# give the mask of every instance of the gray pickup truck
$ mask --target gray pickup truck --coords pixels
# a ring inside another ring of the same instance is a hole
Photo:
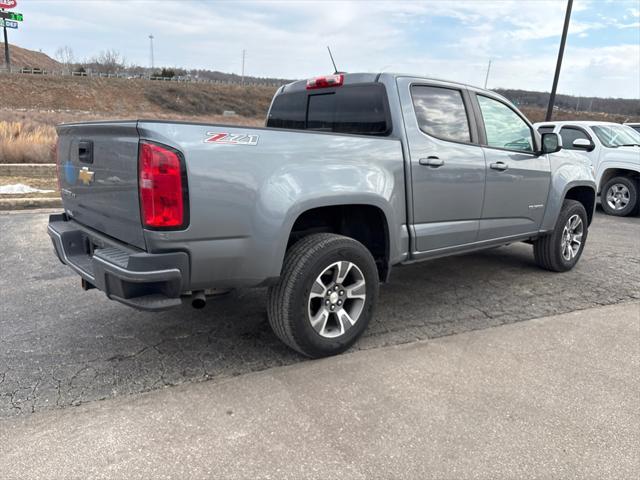
[[[50,217],[48,231],[59,259],[81,276],[83,289],[99,288],[110,298],[139,309],[156,310],[180,305],[184,300],[203,308],[207,295],[225,288],[268,287],[268,318],[276,335],[295,350],[313,358],[340,353],[356,341],[372,317],[380,282],[388,281],[392,266],[524,241],[532,244],[536,262],[544,269],[559,272],[571,269],[581,256],[594,210],[596,184],[589,164],[563,154],[557,132],[540,135],[515,107],[496,93],[461,84],[411,76],[384,74],[335,74],[281,86],[272,100],[265,128],[142,120],[68,124],[58,126],[57,160],[64,212]]]

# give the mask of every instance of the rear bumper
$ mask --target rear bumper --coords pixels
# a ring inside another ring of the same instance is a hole
[[[181,305],[181,293],[186,290],[185,285],[189,278],[189,258],[186,252],[177,252],[150,254],[114,240],[82,225],[69,218],[64,214],[50,215],[48,229],[56,254],[62,263],[70,267],[89,284],[88,288],[95,287],[101,290],[111,299],[141,310],[161,310]]]

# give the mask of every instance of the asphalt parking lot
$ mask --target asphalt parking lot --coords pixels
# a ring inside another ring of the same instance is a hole
[[[271,332],[266,319],[264,290],[239,291],[210,302],[204,310],[196,311],[187,306],[161,313],[138,312],[110,301],[97,291],[82,292],[79,278],[55,259],[46,230],[47,214],[40,212],[0,213],[1,252],[0,299],[0,416],[11,416],[156,389],[188,382],[215,380],[305,360],[282,345]],[[395,269],[390,284],[383,286],[375,319],[355,349],[367,349],[438,337],[602,305],[621,303],[640,299],[640,218],[612,218],[597,212],[582,260],[573,271],[558,275],[536,268],[530,246],[522,244]]]

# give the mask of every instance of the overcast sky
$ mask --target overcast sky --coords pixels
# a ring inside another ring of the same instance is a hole
[[[566,4],[565,0],[375,1],[303,1],[123,0],[18,0],[17,12],[23,13],[25,19],[18,30],[10,30],[10,42],[26,48],[41,50],[53,57],[58,46],[69,45],[78,59],[88,58],[106,49],[117,49],[131,64],[150,65],[148,34],[154,34],[155,65],[206,69],[240,73],[242,48],[247,50],[246,75],[303,78],[333,71],[325,47],[331,45],[339,69],[347,71],[392,71],[412,73],[482,85],[489,59],[493,61],[488,86],[550,91]],[[574,7],[559,89],[561,93],[610,97],[640,98],[640,0],[575,0]]]

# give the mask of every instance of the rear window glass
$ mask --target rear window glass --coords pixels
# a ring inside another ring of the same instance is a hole
[[[298,92],[279,95],[275,98],[267,122],[267,127],[310,130],[365,135],[387,135],[391,130],[387,112],[387,102],[384,86],[379,84],[338,87],[332,91],[312,93]]]
[[[422,131],[439,138],[461,142],[471,142],[468,119],[461,92],[457,90],[447,88],[417,85],[411,88],[411,94],[419,126]]]
[[[278,95],[275,99],[271,108],[267,124],[268,127],[295,129],[304,129],[306,120],[306,102],[307,96],[305,92],[299,92],[283,95]]]

